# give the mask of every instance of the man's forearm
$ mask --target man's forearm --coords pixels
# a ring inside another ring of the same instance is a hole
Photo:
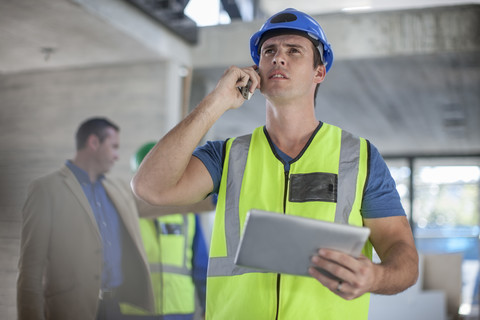
[[[200,213],[206,212],[210,212],[215,209],[215,205],[212,202],[211,197],[207,197],[207,198],[199,202],[194,203],[189,205],[179,206],[153,206],[148,204],[141,200],[137,200],[137,205],[140,218],[154,218],[165,215],[174,214]]]
[[[390,295],[400,293],[416,283],[418,276],[418,255],[415,248],[413,248],[408,243],[400,242],[390,248],[380,264],[376,268],[376,280],[371,292],[378,294]]]
[[[395,216],[390,217],[371,219],[364,219],[365,226],[371,229],[370,239],[377,253],[381,260],[380,264],[374,266],[374,281],[367,291],[380,294],[396,294],[406,289],[415,283],[418,277],[418,255],[409,223],[405,216]]]
[[[217,97],[214,97],[214,94],[210,94],[182,121],[161,139],[157,144],[145,158],[139,168],[132,181],[132,188],[135,194],[140,198],[149,203],[159,205],[164,204],[168,204],[168,199],[163,199],[162,195],[176,186],[182,177],[189,163],[192,154],[202,138],[224,111],[218,107],[219,102]]]

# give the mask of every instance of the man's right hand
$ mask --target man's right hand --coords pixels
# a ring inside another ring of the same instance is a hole
[[[211,94],[215,99],[219,99],[225,106],[226,110],[231,109],[235,109],[241,106],[245,101],[238,88],[246,86],[249,80],[252,82],[249,92],[253,93],[255,89],[260,88],[260,77],[256,71],[257,66],[253,66],[244,68],[240,68],[235,66],[230,66],[224,73],[213,92]]]

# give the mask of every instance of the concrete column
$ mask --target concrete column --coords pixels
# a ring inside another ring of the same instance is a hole
[[[183,91],[183,82],[185,66],[176,61],[171,60],[165,63],[165,73],[164,77],[165,81],[165,90],[166,94],[165,99],[166,105],[164,106],[164,113],[166,116],[164,129],[165,133],[176,125],[182,118]]]

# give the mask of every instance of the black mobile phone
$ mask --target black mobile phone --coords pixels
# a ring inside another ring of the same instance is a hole
[[[253,94],[253,93],[250,92],[250,88],[252,84],[253,83],[249,80],[248,79],[247,85],[243,87],[240,87],[238,88],[240,91],[245,100],[249,100]]]

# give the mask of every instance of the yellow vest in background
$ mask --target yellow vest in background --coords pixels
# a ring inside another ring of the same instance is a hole
[[[195,214],[183,214],[166,215],[156,219],[140,219],[141,234],[151,271],[151,279],[155,297],[155,315],[178,314],[190,314],[195,312],[195,287],[192,277],[192,246],[195,233]],[[120,306],[122,314],[131,315],[153,315],[142,309],[122,302]]]
[[[305,149],[291,164],[289,172],[285,172],[283,163],[278,159],[263,128],[257,128],[252,134],[227,141],[225,161],[219,192],[211,244],[207,283],[206,319],[246,319],[275,319],[282,320],[313,319],[345,320],[368,319],[369,293],[351,301],[344,300],[330,291],[315,279],[311,277],[261,272],[237,266],[233,262],[247,212],[252,208],[322,220],[360,226],[364,223],[360,212],[368,165],[368,144],[366,140],[353,136],[337,127],[324,123],[312,137]],[[332,187],[319,192],[315,187],[316,181],[333,181]],[[371,259],[373,246],[368,241],[362,253]],[[295,186],[306,184],[314,186],[309,190],[296,190]]]

